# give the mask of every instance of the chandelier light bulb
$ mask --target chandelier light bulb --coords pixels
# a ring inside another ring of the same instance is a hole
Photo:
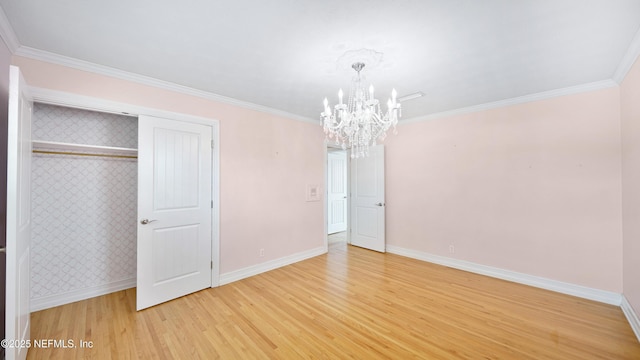
[[[331,110],[328,104],[328,100],[326,97],[323,102],[324,106],[324,112],[320,115],[323,116],[329,115],[331,114]]]
[[[369,88],[370,99],[373,100],[374,98],[374,89],[373,85],[370,85]]]
[[[341,89],[340,88],[338,94],[339,100],[339,104],[342,105],[343,103],[343,90]]]

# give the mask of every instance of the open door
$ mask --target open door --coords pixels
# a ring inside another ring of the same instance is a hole
[[[351,160],[351,214],[350,218],[351,226],[351,244],[357,246],[381,252],[386,252],[385,237],[385,212],[384,183],[384,145],[377,145],[370,148],[370,156]]]
[[[139,116],[138,183],[137,309],[140,310],[212,286],[212,266],[212,126],[145,116]]]
[[[333,234],[339,232],[347,231],[347,160],[346,151],[341,150],[339,151],[332,151],[328,152],[327,181],[328,204],[327,209],[328,212],[327,217],[328,221],[327,228],[328,234]]]
[[[26,91],[26,86],[18,67],[10,66],[10,78],[8,124],[7,173],[7,192],[6,281],[6,317],[5,338],[13,342],[6,347],[6,360],[21,359],[26,358],[30,336],[30,251],[31,225],[30,221],[31,201],[31,117],[33,105],[30,97]]]

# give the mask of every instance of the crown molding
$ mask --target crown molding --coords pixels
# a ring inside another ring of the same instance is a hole
[[[0,36],[7,46],[9,50],[12,54],[16,52],[16,50],[21,46],[16,36],[2,7],[0,7]]]
[[[626,75],[640,55],[640,27],[634,37],[622,60],[618,66],[613,76],[613,80],[619,84],[621,84],[626,76]]]
[[[247,109],[287,118],[294,120],[315,124],[319,124],[318,120],[294,114],[281,110],[228,97],[157,79],[85,61],[53,53],[24,46],[20,46],[15,52],[14,55],[68,67],[97,74],[137,83],[174,92],[223,103]]]
[[[51,63],[145,85],[236,106],[247,109],[314,124],[321,124],[318,120],[294,114],[281,110],[228,97],[149,77],[57,54],[20,45],[1,7],[0,8],[0,35],[14,55]],[[522,96],[438,113],[401,120],[398,125],[408,124],[487,110],[568,95],[614,87],[620,84],[640,54],[640,29],[639,29],[617,69],[612,79],[600,81]]]
[[[488,110],[520,104],[548,99],[585,92],[594,91],[618,86],[618,83],[613,80],[605,80],[595,82],[542,92],[518,97],[461,108],[453,110],[436,113],[425,116],[410,118],[399,122],[398,125],[402,125],[460,115]]]

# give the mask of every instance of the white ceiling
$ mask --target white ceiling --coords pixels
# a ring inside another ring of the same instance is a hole
[[[384,53],[378,68],[365,68],[363,73],[376,87],[376,93],[383,102],[393,86],[402,95],[422,91],[426,96],[403,103],[403,114],[406,119],[558,89],[612,79],[640,28],[640,0],[324,0],[237,0],[229,1],[197,0],[92,0],[0,0],[1,5],[22,48],[32,48],[162,80],[317,120],[322,109],[322,99],[326,96],[335,103],[339,86],[347,88],[354,73],[348,66],[338,67],[338,58],[348,50],[367,48]]]

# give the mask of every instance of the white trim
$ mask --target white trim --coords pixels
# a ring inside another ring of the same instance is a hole
[[[37,298],[32,298],[30,301],[31,311],[34,312],[82,300],[104,295],[118,291],[136,287],[136,278],[131,278],[113,282],[106,284],[75,290],[69,292]]]
[[[640,341],[640,320],[633,308],[624,295],[622,295],[622,299],[621,308],[627,319],[638,340]]]
[[[213,123],[218,123],[218,120],[189,114],[179,113],[119,102],[54,90],[36,87],[29,87],[34,102],[44,103],[49,104],[95,111],[138,117],[136,116],[143,115],[166,118],[181,121],[188,121],[206,125],[210,125]]]
[[[321,125],[320,120],[294,114],[281,110],[236,99],[145,76],[45,51],[24,46],[20,46],[14,51],[15,55],[51,63],[98,74],[188,95],[228,104],[248,109],[309,123]],[[547,99],[584,92],[598,90],[617,86],[622,80],[640,53],[640,30],[633,41],[612,79],[605,80],[532,94],[442,112],[438,113],[401,120],[399,125],[436,119],[508,106]]]
[[[7,46],[9,50],[12,54],[15,53],[20,46],[20,44],[15,33],[12,28],[4,10],[0,6],[0,36]]]
[[[623,82],[626,75],[640,55],[640,27],[634,37],[628,49],[620,63],[617,68],[613,76],[613,80],[619,84]]]
[[[212,166],[213,175],[212,180],[212,224],[212,276],[211,287],[216,287],[220,285],[220,208],[220,138],[219,123],[216,121],[211,124],[213,133],[212,136],[213,143]]]
[[[402,125],[448,117],[482,111],[505,107],[520,104],[548,99],[585,92],[594,91],[619,86],[614,80],[604,80],[595,82],[542,92],[498,101],[492,102],[446,111],[425,116],[421,116],[399,121],[398,125]]]
[[[113,68],[25,46],[21,46],[4,12],[0,6],[0,36],[14,55],[51,63],[133,82],[197,97],[229,104],[244,108],[315,124],[321,124],[319,120],[256,104],[188,87],[142,75]],[[420,116],[399,121],[400,125],[486,110],[584,92],[597,90],[612,87],[621,83],[632,66],[640,55],[640,28],[636,33],[628,49],[611,79],[558,89],[492,102],[442,112],[424,116]]]
[[[328,252],[328,237],[329,239],[328,230],[328,182],[328,149],[329,145],[327,143],[326,138],[323,144],[324,148],[323,157],[324,188],[323,209],[323,247],[325,252]]]
[[[295,120],[316,124],[320,124],[319,120],[306,117],[290,113],[285,111],[224,96],[157,79],[150,77],[129,72],[53,53],[28,47],[22,46],[15,51],[15,55],[64,66],[93,73],[120,79],[174,92],[232,105],[247,109],[270,114]]]
[[[30,90],[35,102],[44,103],[54,105],[84,109],[86,110],[113,113],[121,115],[137,116],[131,114],[145,114],[146,109],[134,105],[123,103],[72,93],[30,86]]]
[[[502,269],[478,264],[456,259],[444,257],[391,245],[387,245],[387,252],[445,266],[500,279],[527,285],[586,299],[617,306],[621,306],[621,295],[614,292],[606,291],[573,284]]]
[[[327,253],[327,249],[323,246],[319,247],[287,256],[251,266],[226,273],[220,275],[220,285],[224,285],[269,271],[311,258]]]

